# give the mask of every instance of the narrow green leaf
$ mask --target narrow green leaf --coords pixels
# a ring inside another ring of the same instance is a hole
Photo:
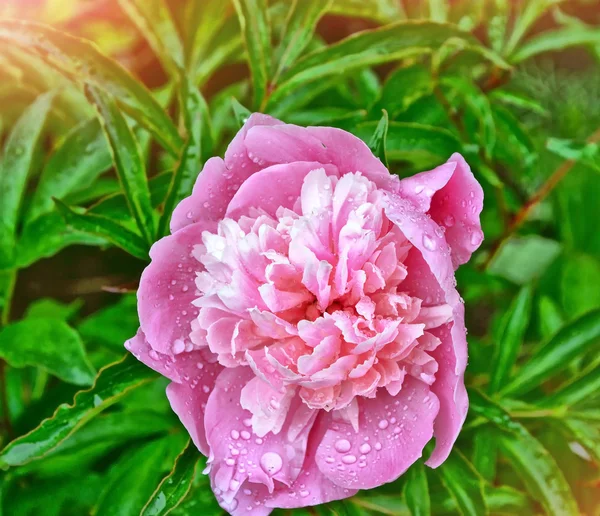
[[[522,10],[517,13],[512,31],[503,49],[504,54],[508,55],[512,54],[535,21],[540,17],[553,5],[560,3],[563,0],[531,0],[524,2]],[[514,60],[512,62],[519,62]]]
[[[140,232],[148,244],[152,244],[154,240],[154,216],[145,168],[137,140],[117,106],[115,100],[97,88],[88,85],[87,90],[89,96],[94,103],[98,111],[101,123],[109,143],[115,167],[132,215],[135,219]]]
[[[597,463],[600,462],[600,428],[597,421],[591,422],[585,421],[581,419],[568,417],[557,421],[562,427],[563,432],[566,433],[568,438],[589,452],[591,456],[585,457],[589,460],[593,460]]]
[[[484,479],[490,483],[494,482],[496,475],[497,447],[492,434],[489,428],[483,428],[475,434],[473,454],[473,464],[475,468]]]
[[[480,46],[472,35],[461,31],[454,26],[425,21],[411,21],[393,24],[382,28],[359,32],[337,43],[315,51],[301,59],[281,76],[279,85],[272,94],[271,104],[275,105],[300,86],[321,81],[329,77],[346,74],[354,70],[388,62],[396,61],[405,58],[430,53],[451,38],[465,39],[474,46]]]
[[[148,257],[149,246],[141,237],[122,226],[113,220],[99,215],[77,213],[56,199],[56,205],[58,210],[69,226],[78,231],[99,236],[111,242],[130,254],[142,260],[147,261]]]
[[[383,23],[387,23],[399,20],[405,19],[406,15],[402,7],[402,3],[395,0],[335,0],[330,9],[332,13],[346,17],[368,18]]]
[[[507,105],[533,112],[541,116],[546,117],[549,115],[548,111],[537,101],[521,93],[513,92],[500,89],[492,90],[489,95],[492,100],[500,102]]]
[[[183,69],[184,65],[184,52],[182,43],[168,7],[164,0],[119,0],[119,4],[146,39],[160,60],[164,68],[174,74]]]
[[[175,434],[146,444],[127,452],[116,462],[107,475],[105,487],[91,513],[100,516],[106,515],[117,516],[139,516],[145,502],[149,498],[164,472],[171,467],[176,455],[174,448],[182,436]]]
[[[448,21],[448,14],[449,6],[446,0],[428,0],[429,14],[429,18],[434,21],[439,22],[444,22]]]
[[[554,138],[549,138],[546,143],[546,148],[551,152],[566,160],[570,160],[578,162],[589,167],[595,171],[600,173],[600,145],[597,143],[577,142],[577,141]]]
[[[421,166],[425,168],[430,165],[438,165],[442,163],[453,153],[460,150],[461,146],[456,137],[446,130],[431,126],[406,122],[390,122],[388,126],[386,145],[386,152],[387,158],[390,162],[401,161],[409,161],[417,167]],[[376,128],[377,124],[373,122],[366,122],[358,125],[352,132],[368,143]]]
[[[271,71],[271,33],[268,7],[266,0],[234,0],[247,52],[252,79],[254,100],[253,104],[255,109],[260,110],[267,92],[267,87]]]
[[[25,319],[7,326],[0,332],[0,355],[13,367],[37,366],[42,368],[66,382],[84,386],[91,385],[94,379],[95,372],[87,358],[79,334],[62,320],[48,317],[37,317]]]
[[[420,64],[416,64],[396,69],[386,80],[382,90],[381,99],[379,105],[387,110],[391,117],[393,118],[399,113],[405,110],[416,100],[424,96],[432,93],[433,87],[433,83],[430,71],[424,66]]]
[[[233,109],[235,117],[237,120],[239,127],[243,126],[251,115],[252,113],[235,98],[233,96],[231,99],[232,110]]]
[[[218,0],[205,0],[201,2],[190,2],[186,5],[185,20],[185,45],[187,70],[191,71],[195,70],[201,57],[205,57],[210,50],[209,43],[213,36],[219,32],[223,27],[230,9],[229,3]]]
[[[375,156],[379,158],[382,163],[387,167],[388,165],[386,145],[387,145],[387,138],[389,123],[389,118],[386,110],[382,110],[383,114],[374,131],[368,145]]]
[[[425,469],[421,461],[419,461],[409,468],[407,474],[407,480],[404,489],[404,498],[412,516],[429,516],[431,513],[431,506],[428,483]]]
[[[286,122],[304,126],[316,126],[323,125],[339,127],[353,126],[365,119],[367,115],[367,110],[361,110],[349,111],[345,108],[326,107],[312,110],[300,111],[291,113],[284,118]]]
[[[490,103],[488,98],[480,88],[468,78],[455,76],[446,76],[441,79],[441,84],[449,88],[459,96],[464,104],[473,114],[479,122],[479,131],[476,137],[480,140],[479,142],[484,148],[487,156],[491,158],[496,141],[496,127]]]
[[[188,136],[178,165],[171,179],[170,187],[165,201],[162,215],[159,222],[158,235],[162,236],[166,234],[170,218],[174,209],[181,200],[191,194],[193,186],[202,166],[202,157],[204,153],[203,144],[207,139],[202,137],[209,132],[208,121],[208,108],[202,95],[194,85],[184,78],[181,82],[180,90],[180,104],[184,117],[185,124]]]
[[[200,457],[198,450],[190,440],[187,446],[177,459],[172,471],[162,481],[154,493],[141,512],[141,516],[163,516],[169,513],[178,506],[190,491],[192,483]]]
[[[0,264],[10,264],[13,260],[17,226],[21,204],[32,165],[33,156],[48,113],[54,96],[54,92],[49,92],[38,97],[32,105],[28,107],[15,124],[6,141],[0,164]]]
[[[31,22],[8,20],[2,20],[0,24],[0,38],[18,46],[29,52],[35,53],[56,68],[79,82],[92,82],[114,96],[127,112],[131,116],[152,133],[166,150],[176,155],[183,143],[174,124],[143,84],[135,79],[121,65],[102,54],[94,44],[86,40],[77,38],[44,25]]]
[[[492,360],[492,368],[488,392],[492,394],[500,391],[510,378],[512,370],[514,366],[523,342],[524,335],[530,321],[532,308],[533,290],[529,285],[522,288],[511,304],[503,319],[501,332],[495,347],[494,356]]]
[[[53,153],[44,168],[32,199],[27,215],[26,220],[31,221],[44,213],[52,211],[54,204],[51,197],[63,199],[67,194],[90,186],[98,176],[110,168],[112,164],[112,158],[101,125],[96,117],[82,122],[73,128]]]
[[[600,32],[594,27],[588,27],[571,26],[549,31],[543,32],[533,37],[523,44],[510,58],[511,63],[516,64],[521,62],[541,53],[555,51],[559,51],[574,46],[591,45],[593,46],[600,45]]]
[[[523,480],[532,496],[543,504],[548,514],[558,516],[579,514],[577,503],[562,472],[548,451],[535,439],[527,432],[527,438],[516,439],[511,436],[501,435],[499,439],[503,453],[507,456],[516,472]]]
[[[519,373],[509,385],[502,389],[503,394],[523,394],[538,386],[546,379],[556,373],[562,371],[568,363],[581,354],[592,349],[597,349],[600,342],[600,310],[593,310],[565,326],[535,355],[520,369]]]
[[[477,390],[469,390],[470,410],[474,413],[485,418],[496,425],[503,432],[497,433],[497,441],[503,451],[508,457],[515,471],[523,480],[532,496],[543,504],[548,514],[559,516],[565,515],[578,514],[577,504],[562,472],[548,451],[520,424],[512,420],[508,413],[500,406]]]
[[[544,407],[554,407],[565,406],[570,407],[578,403],[586,400],[600,392],[600,366],[597,366],[590,371],[586,371],[585,373],[569,382],[550,394],[545,396],[539,400],[538,405]]]
[[[79,392],[75,397],[73,405],[60,405],[52,417],[43,421],[37,428],[9,443],[0,453],[0,467],[16,466],[25,464],[33,460],[41,458],[56,447],[79,428],[103,410],[118,401],[133,389],[151,381],[157,377],[156,373],[134,358],[131,354],[127,354],[122,360],[106,367],[99,372],[94,385],[91,389]]]
[[[279,76],[293,64],[302,53],[312,38],[317,22],[330,7],[334,0],[293,0],[291,5],[286,23],[282,40],[276,54],[279,58],[277,70],[274,77],[273,82],[276,83]]]
[[[484,496],[484,481],[468,460],[455,448],[448,458],[438,470],[442,481],[456,502],[458,510],[463,516],[476,516],[489,514],[487,508]]]

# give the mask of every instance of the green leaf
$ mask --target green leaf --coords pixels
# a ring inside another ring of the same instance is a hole
[[[459,513],[465,516],[469,516],[484,515],[488,513],[484,496],[484,481],[468,460],[455,448],[438,471],[443,483],[450,493],[456,502]]]
[[[0,264],[10,264],[14,257],[14,249],[19,213],[29,174],[31,170],[34,153],[55,93],[50,92],[39,96],[33,104],[29,106],[15,124],[6,141],[0,164]]]
[[[251,115],[252,113],[235,98],[233,96],[231,99],[232,110],[233,109],[235,117],[237,120],[239,127],[243,126]]]
[[[524,336],[530,321],[532,308],[533,290],[529,285],[522,288],[511,304],[503,319],[502,324],[501,332],[495,346],[494,356],[492,360],[493,368],[491,372],[490,383],[488,390],[490,395],[500,391],[510,378],[512,369],[515,363],[522,345]]]
[[[337,43],[314,52],[301,59],[281,76],[280,84],[273,93],[271,101],[274,104],[287,96],[294,90],[303,85],[320,81],[332,76],[337,76],[370,66],[431,52],[436,49],[449,38],[463,38],[476,44],[472,36],[459,30],[453,26],[424,21],[398,23],[377,29],[364,31],[351,36]]]
[[[115,100],[98,89],[92,86],[87,87],[88,94],[96,106],[98,111],[103,128],[110,146],[116,170],[131,212],[142,235],[148,244],[152,244],[154,240],[154,213],[151,203],[150,193],[144,165],[138,143],[135,138],[124,117],[118,109]]]
[[[573,379],[555,391],[541,398],[537,404],[542,407],[556,407],[565,406],[570,407],[578,403],[583,402],[600,392],[600,366],[596,366],[590,371],[586,371],[580,376]]]
[[[541,350],[522,366],[518,374],[511,383],[501,391],[505,394],[522,394],[528,392],[539,385],[545,380],[554,374],[564,370],[565,366],[578,356],[592,349],[597,349],[600,342],[600,310],[594,310],[570,323],[561,329]]]
[[[484,479],[488,482],[493,483],[495,479],[496,475],[497,447],[490,429],[486,428],[482,428],[475,436],[473,454],[473,464],[475,468]]]
[[[268,7],[266,0],[234,0],[247,52],[253,87],[253,104],[255,109],[260,110],[267,92],[267,86],[271,71],[271,32]]]
[[[384,84],[379,104],[382,108],[386,109],[393,119],[399,113],[406,110],[414,101],[433,92],[433,82],[430,71],[421,64],[415,64],[397,69],[388,77]]]
[[[116,351],[121,352],[123,348],[123,343],[134,334],[139,326],[139,321],[137,311],[137,301],[135,295],[125,295],[117,302],[93,313],[81,321],[77,328],[84,340],[104,345]]]
[[[140,236],[127,229],[111,219],[98,215],[77,213],[58,200],[56,200],[56,205],[58,210],[68,225],[75,230],[99,236],[111,242],[133,256],[145,261],[148,261],[149,246]]]
[[[146,444],[125,453],[113,466],[107,475],[106,484],[92,513],[99,516],[107,515],[116,516],[139,516],[144,504],[148,500],[164,471],[172,465],[174,447],[180,439],[180,435],[175,434]]]
[[[54,207],[52,197],[62,199],[68,194],[74,191],[83,189],[91,185],[98,176],[110,168],[112,164],[112,158],[103,132],[97,117],[80,123],[71,130],[52,155],[45,166],[33,196],[27,215],[26,220],[30,222],[42,214],[52,211]]]
[[[190,440],[187,446],[178,458],[171,472],[165,477],[156,490],[141,512],[141,516],[162,516],[168,514],[180,504],[190,491],[192,483],[200,457],[198,450]]]
[[[388,114],[386,110],[383,110],[383,114],[374,131],[368,145],[375,156],[378,157],[383,164],[388,168],[387,152],[386,147],[389,122]]]
[[[162,236],[166,234],[170,218],[174,209],[181,200],[191,194],[193,186],[202,166],[203,144],[206,140],[203,136],[209,131],[208,122],[208,108],[202,95],[194,85],[184,78],[181,82],[180,103],[183,113],[188,136],[178,165],[172,177],[168,193],[164,204],[163,213],[159,222],[158,235]]]
[[[191,71],[196,70],[200,57],[206,57],[206,54],[210,52],[209,42],[224,26],[230,7],[229,3],[218,0],[206,0],[202,2],[188,2],[185,14],[185,44],[187,69]],[[241,44],[238,36],[238,43]]]
[[[410,467],[406,474],[407,478],[404,490],[404,498],[412,516],[429,516],[431,513],[431,507],[428,483],[425,469],[421,461],[419,461]]]
[[[504,54],[509,55],[513,54],[518,45],[536,20],[540,17],[553,5],[560,3],[563,0],[530,0],[521,5],[525,6],[517,14],[512,31],[503,49]],[[518,60],[513,59],[512,62],[518,62]]]
[[[568,434],[568,438],[583,447],[592,455],[595,462],[600,462],[600,429],[597,421],[592,422],[588,422],[581,419],[573,418],[566,418],[558,421],[559,424],[562,425],[563,431]],[[590,460],[591,456],[586,458]]]
[[[404,19],[406,16],[402,8],[401,2],[394,0],[335,0],[330,9],[332,13],[346,17],[354,17],[371,19],[383,23]]]
[[[38,317],[20,321],[6,326],[0,333],[0,354],[12,367],[39,366],[64,381],[78,385],[90,385],[93,381],[95,372],[85,355],[85,351],[78,333],[67,325],[64,321],[47,317],[37,318]]]
[[[525,236],[515,236],[506,241],[487,269],[490,273],[504,278],[518,285],[524,285],[542,276],[548,268],[560,254],[562,246],[556,241],[533,234]],[[532,255],[536,257],[535,261],[531,260]]]
[[[80,232],[68,227],[64,219],[56,210],[40,216],[25,226],[17,245],[15,267],[23,269],[37,261],[54,255],[66,247],[72,245],[82,245],[99,246],[106,245],[106,240],[95,235]]]
[[[511,436],[501,435],[499,441],[503,452],[508,458],[517,474],[521,477],[527,488],[534,498],[542,503],[549,515],[574,515],[579,514],[577,503],[562,472],[548,451],[535,439],[527,432],[525,437],[516,439]]]
[[[546,144],[546,148],[551,152],[566,160],[578,162],[589,167],[595,171],[600,173],[600,145],[597,143],[580,142],[569,140],[554,138],[549,138]]]
[[[68,304],[62,303],[50,298],[41,298],[38,299],[28,306],[25,316],[25,318],[44,318],[48,317],[65,321],[72,319],[79,311],[83,305],[83,301],[78,299]]]
[[[75,80],[94,83],[118,99],[119,103],[131,116],[152,133],[166,150],[176,155],[183,143],[174,124],[143,84],[135,79],[119,64],[102,54],[93,43],[67,34],[37,23],[21,21],[3,20],[0,24],[0,38],[38,55],[50,64]]]
[[[119,0],[119,4],[148,42],[160,60],[164,68],[174,74],[184,68],[184,52],[182,43],[168,7],[164,0]]]
[[[594,27],[589,27],[571,26],[549,31],[543,32],[533,37],[523,44],[510,58],[511,63],[516,64],[544,52],[559,51],[573,46],[590,45],[600,45],[600,32]]]
[[[390,162],[399,161],[409,161],[417,167],[425,168],[430,165],[438,165],[442,163],[453,153],[460,150],[460,144],[454,135],[443,129],[431,126],[406,122],[390,122],[388,126],[386,145],[386,152],[387,158]],[[358,125],[353,132],[364,141],[369,141],[377,126],[376,122],[367,122]]]
[[[503,451],[508,457],[515,471],[523,480],[532,496],[543,504],[548,514],[557,515],[578,514],[577,504],[562,472],[548,451],[520,424],[512,420],[508,413],[501,407],[479,391],[473,389],[469,391],[470,409],[474,413],[484,417],[489,421],[495,424],[502,432],[497,434],[497,441]]]
[[[325,12],[330,8],[334,0],[293,0],[287,18],[283,36],[278,49],[275,55],[279,56],[277,70],[274,77],[273,82],[276,83],[279,76],[293,64],[302,53],[310,41],[314,33],[316,25]]]
[[[593,256],[588,254],[578,253],[570,253],[564,256],[565,260],[562,266],[559,283],[561,296],[562,305],[568,314],[570,319],[576,318],[600,306],[600,289],[597,288],[600,283],[600,261]]]
[[[546,117],[549,115],[548,111],[537,101],[523,94],[515,92],[497,89],[489,93],[490,98],[495,101],[497,101],[510,106],[533,112],[541,116]]]
[[[464,104],[471,111],[478,121],[479,125],[479,130],[476,136],[480,141],[478,142],[483,146],[487,156],[491,158],[496,141],[496,128],[493,114],[489,100],[483,91],[474,83],[469,78],[454,76],[446,76],[441,79],[441,84],[453,90],[461,99]]]
[[[60,444],[88,421],[105,409],[123,398],[129,391],[147,383],[157,377],[156,373],[134,358],[131,354],[127,354],[122,360],[108,366],[101,370],[96,378],[94,386],[88,390],[78,392],[75,397],[73,405],[61,404],[52,417],[43,421],[37,428],[9,443],[0,453],[0,468],[22,465],[44,456]]]
[[[353,126],[366,118],[367,114],[366,110],[361,110],[349,111],[345,108],[325,107],[312,110],[298,111],[285,116],[284,120],[289,123],[305,126],[315,126],[324,125],[338,127]]]

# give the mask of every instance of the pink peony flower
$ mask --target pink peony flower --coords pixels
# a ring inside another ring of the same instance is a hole
[[[152,262],[142,275],[138,298],[141,329],[125,346],[140,360],[173,381],[166,390],[171,404],[200,451],[207,456],[212,487],[222,507],[232,514],[266,515],[274,508],[295,508],[340,499],[397,479],[420,455],[433,435],[437,444],[426,464],[437,468],[448,456],[469,408],[463,378],[467,357],[463,305],[455,286],[454,269],[468,260],[483,238],[479,220],[484,194],[463,158],[457,154],[436,169],[402,180],[392,176],[361,140],[338,128],[290,126],[262,114],[253,114],[230,145],[224,158],[209,159],[190,197],[182,201],[173,214],[170,235],[157,242],[150,251]]]

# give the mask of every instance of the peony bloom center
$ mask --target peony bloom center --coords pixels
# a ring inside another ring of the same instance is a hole
[[[292,401],[298,396],[308,408],[334,411],[357,430],[359,426],[359,397],[374,398],[378,388],[385,388],[392,397],[400,392],[407,374],[431,386],[439,366],[431,354],[440,344],[440,339],[428,331],[453,321],[452,308],[447,304],[432,304],[432,299],[407,294],[402,285],[407,275],[406,259],[414,248],[399,228],[385,216],[388,195],[360,173],[328,174],[325,168],[315,168],[304,176],[300,196],[287,198],[288,203],[270,213],[260,208],[265,204],[257,197],[255,206],[247,208],[230,208],[215,232],[203,231],[202,241],[193,248],[193,257],[200,263],[196,277],[198,317],[192,321],[189,341],[176,340],[173,346],[174,353],[208,346],[221,365],[230,368],[248,365],[256,376],[242,388],[241,406],[252,413],[251,426],[255,435],[277,434],[284,424]],[[423,244],[427,248],[436,246],[436,239],[425,234]],[[267,469],[278,468],[275,460],[265,460]],[[379,424],[383,429],[390,423],[383,419]]]

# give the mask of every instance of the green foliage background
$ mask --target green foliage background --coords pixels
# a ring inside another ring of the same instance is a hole
[[[2,309],[0,388],[0,515],[173,515],[221,514],[202,472],[204,459],[196,453],[164,397],[165,380],[124,353],[123,343],[138,328],[134,291],[151,243],[165,234],[172,208],[187,195],[204,160],[221,153],[251,109],[269,113],[291,123],[336,126],[357,133],[401,177],[432,168],[456,151],[464,153],[486,193],[483,222],[486,239],[473,260],[458,271],[459,288],[466,304],[470,359],[466,379],[472,403],[467,423],[449,460],[436,471],[417,463],[400,480],[346,500],[311,509],[278,513],[357,515],[600,514],[600,148],[600,3],[596,0],[411,0],[166,0],[2,2],[0,28],[0,298]]]

